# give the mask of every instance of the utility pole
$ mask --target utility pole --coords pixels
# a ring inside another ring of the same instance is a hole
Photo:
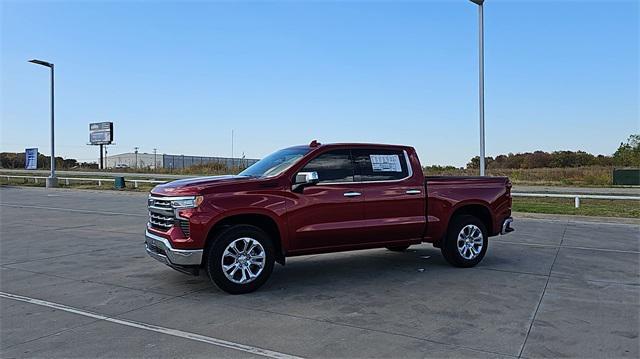
[[[154,170],[157,170],[157,148],[155,148],[153,149],[154,157]]]
[[[485,138],[484,103],[484,35],[483,6],[484,0],[469,0],[478,5],[479,13],[479,101],[480,123],[480,175],[485,177]]]
[[[139,147],[134,147],[135,159],[135,167],[137,170],[138,166],[138,153]]]
[[[234,131],[232,128],[231,133],[231,166],[233,169],[234,163]]]

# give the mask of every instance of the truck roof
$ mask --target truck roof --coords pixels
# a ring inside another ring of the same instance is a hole
[[[375,147],[379,148],[400,149],[405,149],[411,147],[406,145],[383,144],[377,143],[329,143],[325,144],[323,143],[319,143],[314,140],[310,144],[306,145],[300,145],[289,147],[292,148],[310,148],[314,149],[317,148],[340,147]]]

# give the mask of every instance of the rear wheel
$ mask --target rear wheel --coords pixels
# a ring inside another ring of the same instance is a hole
[[[475,217],[470,215],[461,215],[454,218],[453,219],[445,239],[441,247],[441,251],[446,260],[451,264],[458,267],[472,267],[478,264],[482,260],[486,253],[488,246],[488,237],[485,225],[482,221]]]
[[[210,279],[221,289],[231,294],[242,294],[254,291],[266,282],[272,272],[275,258],[273,245],[269,237],[264,231],[257,227],[249,225],[236,225],[224,231],[215,239],[208,252],[206,267]]]
[[[386,247],[388,250],[396,252],[402,252],[406,251],[409,247],[409,245],[405,245],[403,246],[390,246]]]

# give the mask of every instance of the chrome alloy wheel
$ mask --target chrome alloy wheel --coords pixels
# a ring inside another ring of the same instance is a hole
[[[252,238],[244,237],[235,240],[228,245],[224,251],[221,261],[222,268],[225,275],[230,281],[239,284],[243,284],[250,283],[258,277],[265,267],[265,251],[262,245],[256,240]]]
[[[469,260],[475,259],[481,252],[483,247],[483,234],[480,228],[473,224],[469,224],[464,226],[459,233],[457,240],[457,248],[459,253],[464,259]]]

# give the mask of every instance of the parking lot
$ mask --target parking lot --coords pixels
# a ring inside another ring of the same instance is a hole
[[[640,297],[640,226],[627,224],[516,218],[514,234],[492,239],[485,260],[474,269],[451,268],[432,245],[419,245],[402,254],[380,249],[343,253],[289,258],[286,267],[277,266],[269,282],[255,293],[233,297],[212,286],[206,276],[192,277],[176,272],[145,255],[143,237],[146,219],[146,194],[0,187],[0,327],[1,357],[288,357],[638,357]]]

